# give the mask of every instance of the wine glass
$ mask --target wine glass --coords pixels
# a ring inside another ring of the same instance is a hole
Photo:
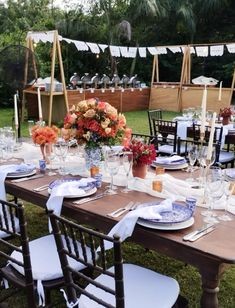
[[[66,174],[65,167],[65,158],[67,154],[68,150],[68,143],[64,141],[58,141],[57,143],[53,144],[53,150],[55,154],[59,159],[60,163],[59,174],[64,175]]]
[[[224,180],[224,186],[223,184],[224,189],[224,193],[226,197],[225,206],[225,210],[224,214],[218,217],[219,220],[224,221],[232,221],[233,219],[228,213],[228,207],[229,199],[232,194],[234,187],[235,184],[230,182],[226,180]]]
[[[128,187],[128,179],[133,163],[133,153],[131,152],[123,152],[122,159],[122,163],[124,170],[126,174],[126,177],[127,179],[125,188],[121,190],[121,192],[126,193],[127,193],[131,190]]]
[[[28,120],[28,130],[31,141],[32,139],[32,129],[35,124],[33,120]]]
[[[188,157],[190,168],[189,167],[190,176],[187,180],[187,181],[192,182],[193,182],[193,177],[192,175],[193,171],[193,167],[198,157],[198,152],[197,147],[196,145],[192,145],[192,146],[188,152]]]
[[[201,213],[204,217],[205,215],[204,222],[209,223],[218,223],[217,214],[213,213],[214,204],[221,199],[224,193],[224,182],[223,180],[221,168],[217,167],[214,167],[210,169],[206,177],[206,187],[205,189],[209,200],[208,209],[209,210],[203,211]]]
[[[49,164],[49,170],[48,175],[51,176],[55,175],[57,173],[53,172],[52,171],[52,162],[55,158],[56,156],[53,150],[52,143],[46,143],[45,146],[45,154],[46,160]]]
[[[107,150],[105,153],[105,164],[106,168],[109,173],[111,177],[111,184],[107,191],[108,194],[116,194],[113,183],[113,176],[117,174],[120,166],[120,158],[119,153],[113,150]]]
[[[213,147],[212,152],[212,154],[210,160],[207,159],[208,146],[202,146],[199,152],[198,158],[200,165],[201,169],[200,176],[201,186],[204,187],[205,185],[206,173],[209,167],[213,165],[215,161],[216,155],[215,147]]]

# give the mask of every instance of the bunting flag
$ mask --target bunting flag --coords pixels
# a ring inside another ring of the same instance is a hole
[[[181,48],[176,46],[171,46],[173,47],[166,47],[173,53],[181,53],[182,52]]]
[[[97,44],[95,43],[90,43],[86,42],[86,43],[89,47],[92,53],[99,54],[100,52],[100,50]]]
[[[77,49],[77,50],[82,51],[88,51],[89,49],[87,45],[84,41],[74,41],[76,40],[73,41]]]
[[[235,44],[234,43],[232,44],[227,44],[226,46],[228,50],[229,53],[235,53]]]
[[[109,47],[111,55],[115,57],[135,58],[137,55],[137,51],[139,56],[143,58],[147,56],[147,50],[152,55],[156,55],[167,54],[168,50],[173,53],[184,53],[186,46],[168,46],[138,47],[116,46],[105,44],[100,44],[75,40],[64,38],[60,35],[58,35],[59,41],[63,40],[69,44],[74,43],[78,51],[90,51],[95,54],[99,54],[101,49],[102,53]],[[222,56],[225,50],[224,46],[226,46],[229,53],[235,53],[235,43],[228,43],[226,44],[218,44],[207,46],[189,46],[191,54],[195,54],[199,57],[205,57],[209,56],[209,49],[210,51],[210,56]],[[45,31],[33,32],[31,31],[27,33],[27,39],[30,38],[36,43],[40,42],[40,41],[45,43],[48,42],[53,43],[54,39],[54,35],[55,31]]]
[[[109,49],[110,47],[110,52],[113,57],[120,57],[120,50],[118,46],[111,46],[110,44]]]
[[[207,57],[208,55],[208,46],[199,46],[195,47],[197,55],[197,56],[202,57]]]
[[[224,46],[222,45],[219,45],[215,46],[210,46],[210,55],[213,56],[222,56],[224,52]]]

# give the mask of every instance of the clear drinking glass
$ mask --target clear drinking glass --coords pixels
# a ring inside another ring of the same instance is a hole
[[[225,206],[225,210],[224,214],[218,217],[219,220],[224,221],[231,221],[234,219],[228,213],[228,207],[229,199],[232,194],[234,187],[234,183],[232,183],[228,181],[224,180],[224,186],[223,184],[224,189],[224,193],[226,197]]]
[[[133,153],[131,152],[123,152],[122,159],[122,165],[126,174],[126,177],[127,179],[125,188],[121,190],[121,192],[125,193],[129,193],[127,192],[131,191],[128,187],[128,180],[130,172],[132,168],[133,162]]]
[[[60,141],[54,144],[53,145],[53,150],[55,154],[59,159],[60,163],[59,174],[64,175],[66,175],[65,166],[65,158],[67,154],[68,150],[68,143],[63,141]]]
[[[213,212],[214,206],[214,204],[221,199],[224,193],[224,183],[221,169],[218,167],[214,167],[210,169],[209,169],[208,173],[206,177],[206,185],[205,189],[209,200],[208,209],[209,210],[203,211],[201,213],[204,217],[205,215],[204,222],[209,223],[218,223],[217,214]]]
[[[111,150],[107,150],[105,153],[105,166],[107,170],[111,177],[111,184],[107,191],[108,194],[116,194],[116,193],[113,186],[113,176],[117,174],[120,167],[120,154],[115,151]]]
[[[28,130],[30,138],[32,137],[32,128],[35,124],[33,120],[28,120]]]
[[[193,167],[195,163],[198,158],[198,153],[197,146],[195,145],[193,145],[190,149],[188,153],[188,157],[190,168],[189,167],[190,176],[187,180],[187,181],[192,182],[193,182],[193,176],[192,176],[194,169],[193,171]]]
[[[49,164],[49,170],[48,175],[51,176],[55,175],[56,173],[52,171],[52,162],[55,158],[56,156],[53,150],[52,143],[46,143],[45,146],[45,153],[46,159]]]

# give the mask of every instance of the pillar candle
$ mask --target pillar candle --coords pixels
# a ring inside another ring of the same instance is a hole
[[[206,113],[207,97],[207,89],[205,85],[205,88],[203,92],[202,103],[201,108],[202,106],[202,112],[201,127],[201,131],[200,129],[201,133],[205,134],[203,133],[205,133],[206,117]]]
[[[38,98],[38,106],[39,120],[42,121],[43,120],[42,113],[41,97],[41,95],[39,86],[37,90]]]
[[[18,111],[17,100],[17,96],[15,93],[14,98],[14,113],[15,125],[17,129],[18,127],[18,123],[19,125],[18,118]]]
[[[215,127],[216,116],[216,112],[213,113],[211,128],[209,141],[208,146],[207,155],[206,159],[209,160],[211,160],[212,155],[213,143],[214,139]]]
[[[222,95],[222,81],[220,82],[219,91],[218,100],[221,101]]]

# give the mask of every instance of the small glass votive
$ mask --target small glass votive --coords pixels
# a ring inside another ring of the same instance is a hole
[[[165,168],[164,168],[160,166],[156,166],[156,167],[155,171],[156,175],[164,174],[165,172]]]
[[[162,192],[163,184],[162,186],[162,181],[156,180],[155,179],[152,183],[152,189],[155,191]]]
[[[102,174],[99,173],[94,176],[95,182],[95,186],[98,188],[100,188],[102,184]]]
[[[193,216],[194,212],[195,212],[197,199],[192,197],[188,197],[187,199],[186,197],[186,204],[187,208],[191,210]]]
[[[95,175],[99,173],[99,167],[97,166],[92,166],[90,169],[90,175],[91,177],[95,177]]]

